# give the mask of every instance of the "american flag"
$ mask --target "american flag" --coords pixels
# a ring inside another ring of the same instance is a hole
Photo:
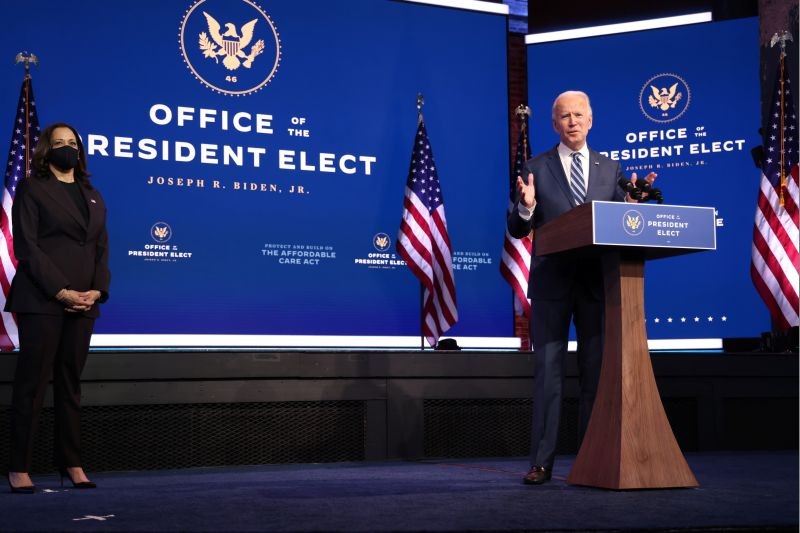
[[[397,243],[398,252],[424,287],[422,311],[422,332],[431,346],[435,347],[440,336],[456,323],[458,318],[456,295],[452,263],[452,251],[448,234],[443,196],[424,122],[420,119],[412,151],[410,167],[405,190],[404,207]]]
[[[527,296],[528,283],[532,249],[532,240],[530,235],[521,239],[517,239],[511,236],[506,228],[500,269],[503,276],[512,287],[514,294],[514,309],[517,316],[523,315],[530,319],[531,304]],[[517,196],[516,187],[517,175],[527,181],[527,175],[523,175],[525,162],[530,158],[530,150],[528,144],[526,126],[521,127],[516,150],[515,163],[511,176],[509,209],[516,209]]]
[[[765,137],[765,151],[753,235],[751,274],[754,285],[769,309],[776,326],[783,329],[798,325],[798,302],[799,259],[798,250],[798,197],[798,152],[797,119],[792,102],[794,97],[791,91],[788,77],[781,83],[783,68],[778,76],[770,118]],[[785,177],[785,188],[781,182],[781,174]]]
[[[30,75],[26,75],[22,83],[12,134],[2,196],[2,213],[0,213],[0,265],[0,286],[2,286],[2,296],[0,300],[0,311],[4,307],[17,264],[13,249],[11,210],[18,182],[30,174],[32,153],[40,132]],[[0,324],[0,350],[9,351],[18,346],[18,332],[14,314],[3,312]]]

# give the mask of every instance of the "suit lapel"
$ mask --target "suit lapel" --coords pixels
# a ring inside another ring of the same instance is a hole
[[[589,154],[588,184],[586,201],[589,202],[595,198],[595,191],[598,185],[597,181],[598,181],[600,175],[599,170],[600,162],[597,153],[590,149]]]
[[[98,215],[97,211],[101,206],[99,196],[96,190],[91,190],[85,187],[81,183],[80,188],[87,206],[89,215],[88,226],[89,234],[92,234],[96,227],[102,220]]]
[[[574,205],[574,203],[568,181],[567,176],[566,176],[556,147],[550,151],[548,159],[548,166],[553,177],[565,196],[566,199],[570,206]]]
[[[605,164],[602,160],[599,153],[590,149],[589,183],[587,193],[587,202],[588,202],[604,195],[600,192],[603,190],[602,181],[604,176],[601,170]]]
[[[83,230],[87,230],[87,224],[74,202],[62,185],[58,181],[55,177],[51,175],[51,179],[45,180],[43,189],[48,196],[52,199],[55,204],[72,218]]]

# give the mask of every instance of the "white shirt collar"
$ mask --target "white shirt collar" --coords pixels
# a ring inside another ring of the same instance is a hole
[[[557,149],[560,157],[562,159],[571,157],[571,154],[575,152],[560,141]],[[588,161],[589,157],[589,153],[588,144],[585,143],[583,147],[578,151],[584,159],[584,161]]]

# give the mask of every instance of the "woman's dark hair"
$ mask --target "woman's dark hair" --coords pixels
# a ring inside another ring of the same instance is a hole
[[[77,142],[79,155],[77,164],[74,170],[74,176],[85,186],[91,189],[92,187],[88,179],[90,175],[87,169],[86,162],[86,156],[83,143],[76,129],[70,125],[62,122],[58,122],[50,125],[41,131],[40,135],[32,155],[33,165],[33,175],[42,178],[48,178],[50,174],[48,156],[52,147],[51,142],[53,131],[58,128],[67,128],[71,130],[75,137]]]

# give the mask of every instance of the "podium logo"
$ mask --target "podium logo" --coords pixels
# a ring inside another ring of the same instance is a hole
[[[154,241],[158,243],[165,243],[169,241],[172,236],[172,232],[171,228],[168,223],[162,222],[156,222],[151,228],[151,236]]]
[[[646,81],[640,92],[639,101],[640,107],[645,116],[654,122],[663,123],[674,121],[685,113],[688,108],[691,98],[691,94],[688,84],[676,74],[668,73],[663,73],[655,76]]]
[[[377,233],[373,238],[373,245],[377,251],[383,252],[389,249],[391,244],[391,240],[387,233]]]
[[[627,210],[623,216],[623,228],[626,233],[632,236],[638,236],[643,232],[644,226],[644,218],[642,214],[635,210]]]
[[[182,19],[180,30],[180,43],[183,60],[196,79],[213,91],[233,96],[243,96],[260,90],[275,76],[280,59],[280,41],[274,24],[268,15],[252,0],[195,0]]]

